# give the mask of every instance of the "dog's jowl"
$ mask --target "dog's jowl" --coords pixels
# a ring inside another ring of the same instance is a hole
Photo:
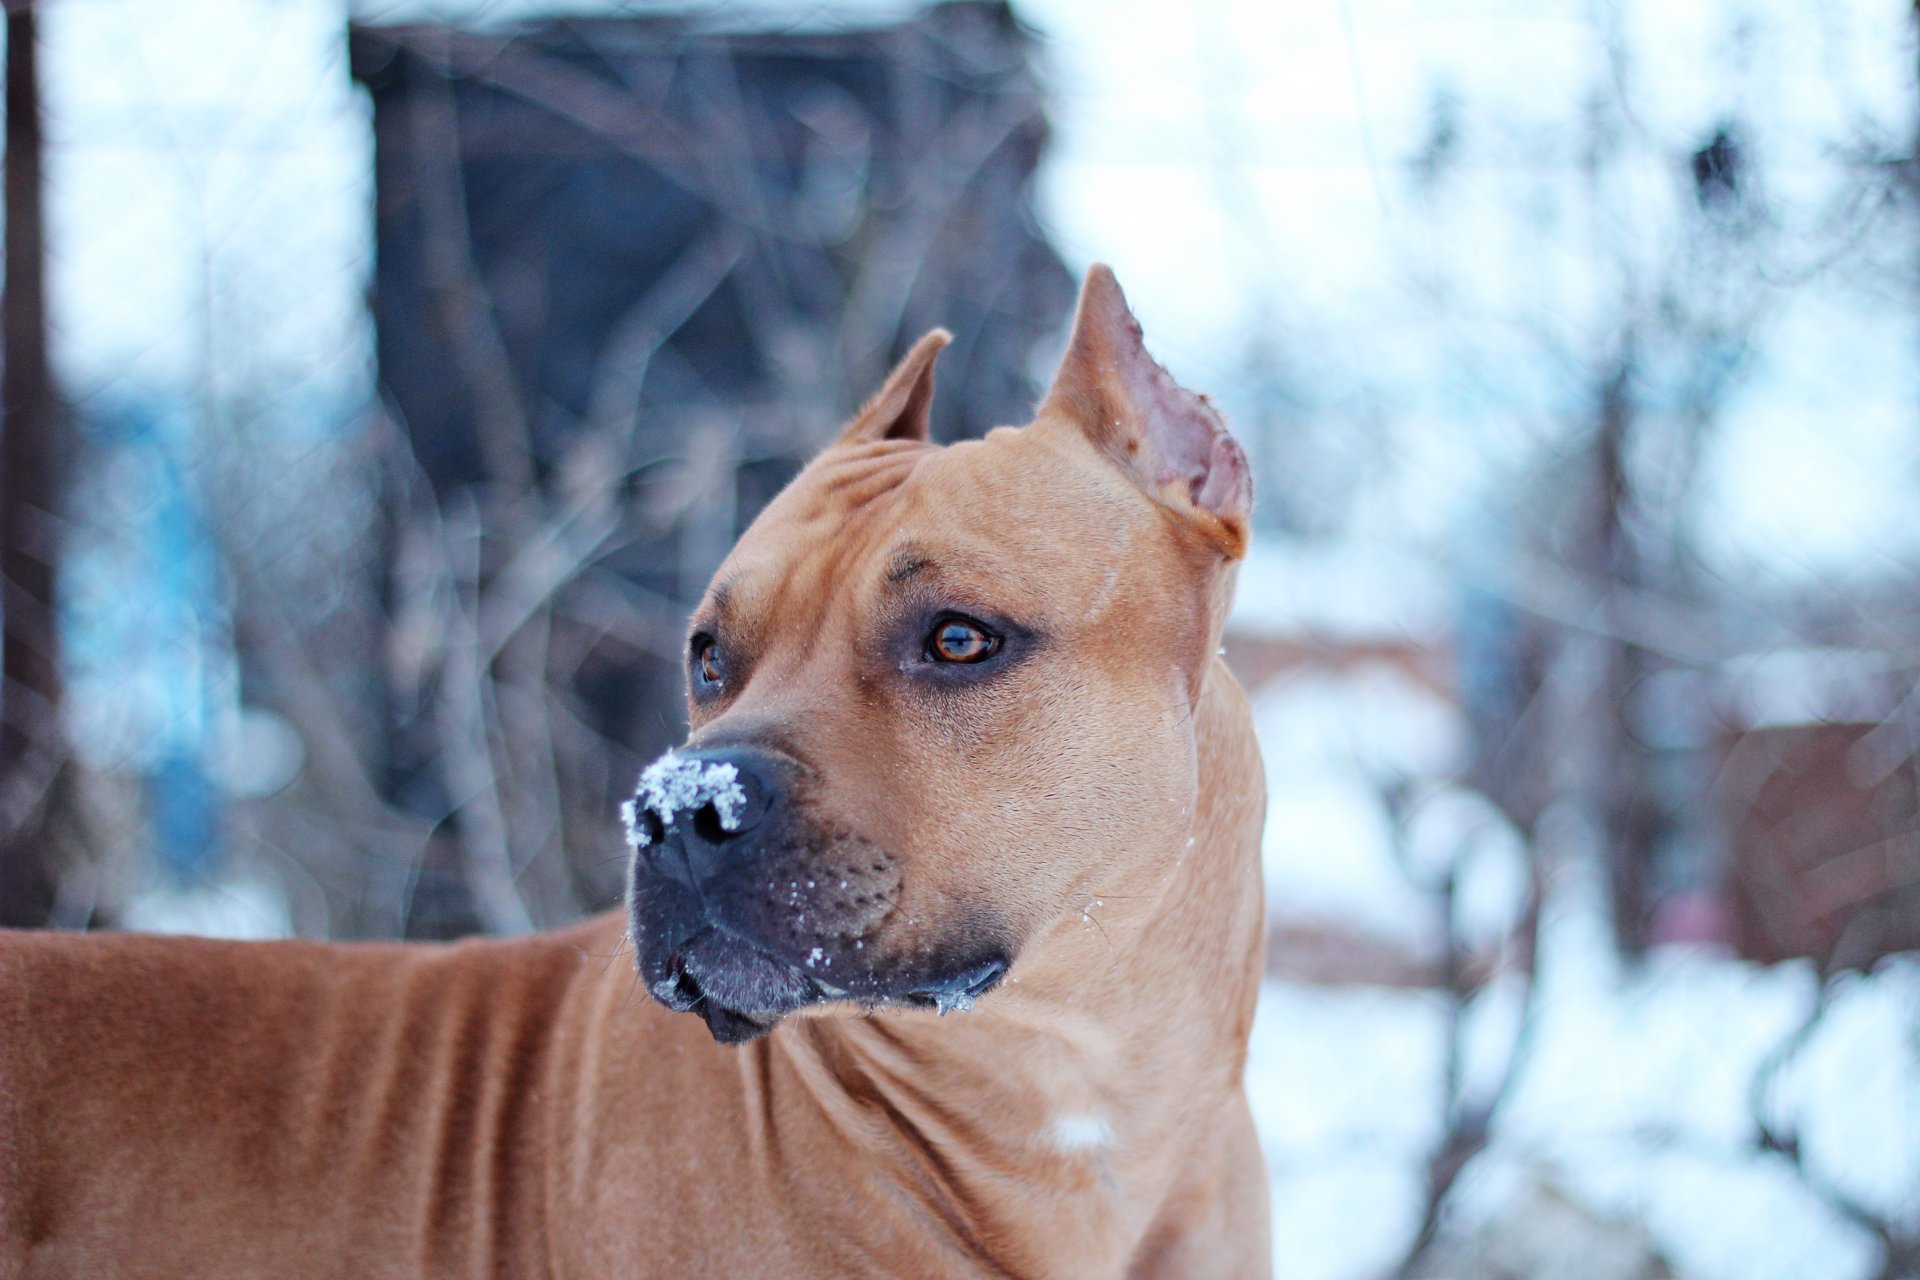
[[[689,739],[646,770],[624,815],[633,858],[627,906],[564,933],[450,946],[243,944],[101,936],[0,935],[0,1277],[1246,1277],[1268,1272],[1267,1187],[1240,1081],[1261,955],[1261,772],[1242,697],[1216,654],[1250,520],[1249,467],[1217,413],[1152,361],[1112,275],[1091,271],[1062,367],[1031,423],[942,449],[927,443],[938,331],[921,340],[865,408],[741,536],[694,614],[686,646]]]

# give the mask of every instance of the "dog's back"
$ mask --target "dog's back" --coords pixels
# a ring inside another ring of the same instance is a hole
[[[553,1057],[549,1026],[575,974],[606,965],[606,940],[578,931],[523,941],[436,947],[394,945],[250,944],[121,936],[0,933],[0,1276],[209,1276],[207,1258],[243,1258],[248,1275],[539,1274],[543,1188],[510,1185],[537,1177],[545,1162],[529,1157]],[[355,1187],[353,1198],[314,1197],[313,1187]],[[193,1204],[196,1187],[221,1202]],[[247,1186],[244,1198],[218,1189]]]

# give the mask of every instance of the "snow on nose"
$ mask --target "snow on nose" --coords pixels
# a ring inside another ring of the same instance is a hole
[[[628,844],[634,852],[651,842],[651,834],[641,819],[643,814],[652,813],[664,827],[671,827],[677,813],[692,813],[711,804],[724,831],[737,830],[748,800],[735,765],[725,762],[694,759],[669,751],[644,769],[639,776],[635,796],[620,807]]]

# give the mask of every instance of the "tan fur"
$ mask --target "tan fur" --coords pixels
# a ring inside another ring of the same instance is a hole
[[[940,450],[921,442],[938,339],[749,529],[722,568],[695,626],[723,622],[752,667],[737,696],[695,712],[690,746],[774,734],[818,771],[820,809],[899,859],[900,899],[871,944],[882,958],[926,948],[961,903],[989,902],[1019,949],[1008,980],[966,1014],[812,1007],[741,1047],[717,1046],[695,1016],[667,1013],[638,986],[617,913],[553,935],[447,946],[244,944],[106,936],[0,935],[0,1277],[946,1277],[1256,1277],[1268,1274],[1265,1177],[1240,1081],[1258,983],[1263,907],[1257,856],[1263,781],[1242,695],[1215,655],[1244,515],[1181,509],[1114,463],[1112,439],[1057,394],[1032,426]],[[996,684],[937,702],[889,686],[870,654],[905,590],[982,603],[1039,625],[1044,645]],[[887,579],[904,554],[929,561],[904,589]]]

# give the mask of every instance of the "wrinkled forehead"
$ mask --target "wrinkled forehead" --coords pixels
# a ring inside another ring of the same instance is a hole
[[[787,614],[804,601],[821,602],[904,582],[935,583],[1021,611],[1086,610],[1096,596],[1112,595],[1120,567],[1141,563],[1138,544],[1162,526],[1150,502],[1092,451],[1074,440],[1026,428],[997,430],[986,438],[942,448],[908,441],[830,449],[807,468],[748,529],[715,578],[714,595],[730,614],[774,610]],[[1064,560],[1076,572],[1049,572]]]

